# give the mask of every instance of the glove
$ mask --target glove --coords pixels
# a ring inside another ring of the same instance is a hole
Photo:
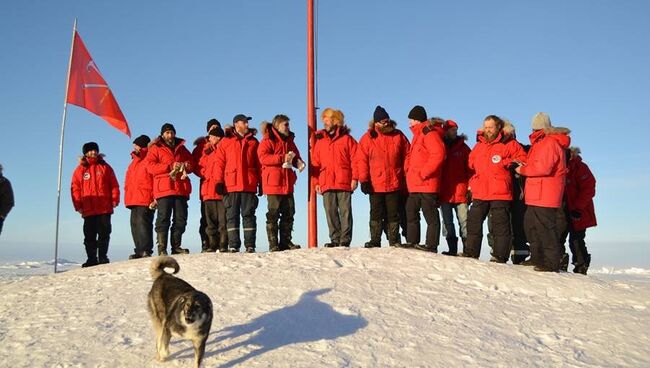
[[[471,204],[472,202],[472,194],[471,190],[468,189],[466,193],[466,198],[468,202],[468,204]]]
[[[258,187],[257,197],[258,196],[260,197],[263,196],[263,189],[261,183]]]
[[[216,193],[220,195],[224,195],[226,192],[225,185],[222,183],[217,183],[216,186]]]
[[[373,191],[372,184],[369,182],[362,182],[360,185],[361,190],[363,193],[367,195],[372,193]]]
[[[581,213],[579,211],[575,210],[574,210],[570,212],[570,215],[572,219],[576,219],[577,220],[581,218]]]
[[[512,161],[509,165],[508,168],[508,170],[513,171],[518,167],[521,166],[521,163],[516,161]]]

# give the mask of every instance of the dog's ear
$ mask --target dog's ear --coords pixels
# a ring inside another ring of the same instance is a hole
[[[177,299],[177,303],[180,305],[184,305],[186,301],[186,300],[185,296],[182,296]]]

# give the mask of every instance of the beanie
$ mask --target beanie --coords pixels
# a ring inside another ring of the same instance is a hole
[[[176,131],[174,127],[171,123],[166,123],[162,125],[160,134],[162,135],[165,132],[170,130],[174,132],[175,135],[176,133]]]
[[[146,148],[148,144],[149,144],[151,140],[150,139],[147,135],[141,135],[132,142],[136,145],[142,148]]]
[[[550,118],[548,114],[543,112],[538,112],[532,119],[532,123],[531,125],[533,130],[539,130],[551,127],[551,123]]]
[[[221,137],[222,139],[225,135],[223,129],[219,126],[217,126],[210,130],[208,134],[214,136]]]
[[[378,105],[375,109],[373,116],[373,118],[374,122],[378,122],[385,119],[390,119],[389,115],[386,110],[382,107]]]
[[[221,127],[221,123],[216,119],[212,118],[214,119],[210,119],[207,123],[206,129],[208,132],[213,125],[217,125],[217,126]]]
[[[443,130],[448,130],[452,128],[458,128],[458,126],[456,122],[452,120],[446,120],[446,121],[443,128],[445,129]]]
[[[95,142],[88,142],[83,145],[82,150],[83,155],[92,150],[99,152],[99,148],[97,143]]]
[[[415,105],[411,110],[408,115],[408,118],[422,122],[423,122],[427,120],[427,115],[425,110],[424,107],[423,107],[419,105]]]

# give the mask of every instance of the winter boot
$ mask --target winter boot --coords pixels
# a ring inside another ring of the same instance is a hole
[[[387,227],[388,231],[387,235],[389,242],[389,246],[394,247],[401,245],[401,242],[399,230],[399,225],[398,221],[393,223],[388,223]]]
[[[560,270],[566,272],[568,271],[569,257],[568,253],[563,253],[560,263]]]
[[[279,233],[280,231],[280,246],[281,250],[291,250],[300,249],[302,246],[292,243],[293,220],[286,220],[280,222]]]
[[[278,239],[278,228],[277,223],[267,223],[266,226],[267,235],[269,246],[269,251],[271,252],[275,252],[283,250],[280,247]]]
[[[456,237],[447,237],[446,239],[448,246],[449,250],[447,251],[443,251],[442,254],[444,255],[457,256],[458,251],[457,253],[458,238]]]
[[[168,233],[166,232],[159,232],[161,233],[157,233],[157,244],[158,254],[159,256],[168,255],[167,251]]]
[[[365,243],[364,248],[368,248],[381,247],[381,236],[383,231],[382,222],[380,221],[369,221],[370,235],[370,241]]]
[[[98,264],[97,251],[97,247],[96,243],[91,243],[93,244],[85,244],[85,248],[87,255],[87,261],[81,265],[83,266],[81,267],[89,267],[94,266]]]
[[[211,251],[210,243],[212,243],[208,240],[209,238],[208,236],[207,239],[202,240],[201,245],[201,253],[206,253]]]
[[[98,259],[98,263],[101,264],[105,264],[110,263],[110,261],[107,256],[108,248],[108,244],[100,244],[98,248],[98,254],[99,252]]]
[[[574,273],[578,273],[586,275],[590,264],[591,257],[590,253],[585,255],[584,260],[578,260],[577,262],[583,261],[580,263],[576,263],[576,264],[573,271]]]
[[[172,230],[171,239],[171,253],[174,254],[188,254],[189,250],[181,247],[182,237],[182,233],[178,232],[176,232]]]
[[[333,242],[329,242],[331,243],[326,243],[325,242],[324,247],[329,248],[338,247],[339,245],[340,244]]]

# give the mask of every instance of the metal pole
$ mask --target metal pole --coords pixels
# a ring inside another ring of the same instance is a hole
[[[307,0],[307,106],[308,128],[309,152],[308,160],[311,168],[311,153],[315,140],[314,135],[316,131],[316,125],[314,75],[314,18],[314,0]],[[308,248],[316,248],[318,243],[317,234],[317,198],[312,178],[309,175],[308,184]]]
[[[64,133],[67,110],[67,99],[69,84],[71,65],[74,48],[74,40],[76,32],[77,23],[77,19],[75,18],[73,26],[72,38],[66,83],[65,91],[63,112],[62,117],[61,132],[59,150],[58,175],[57,186],[57,200],[55,234],[54,264],[54,273],[57,273],[58,257],[59,220],[60,218],[60,201],[61,193],[62,171],[63,153],[64,137]]]

